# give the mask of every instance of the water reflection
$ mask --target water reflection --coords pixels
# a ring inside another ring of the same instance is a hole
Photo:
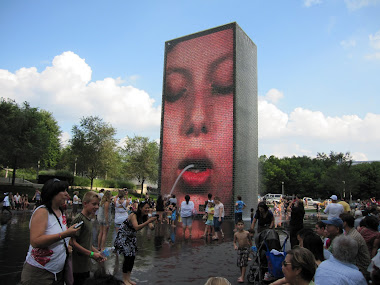
[[[200,239],[204,231],[204,223],[201,219],[193,221],[192,239],[184,238],[180,222],[176,228],[166,224],[157,224],[155,230],[145,228],[138,233],[138,246],[139,250],[132,275],[134,279],[140,283],[151,284],[168,283],[171,279],[173,284],[188,284],[193,281],[197,284],[202,284],[198,281],[209,276],[216,276],[221,274],[234,280],[238,271],[235,262],[235,253],[232,245],[234,225],[233,221],[225,221],[223,225],[225,236],[224,240],[212,241],[210,236],[206,239]],[[16,212],[11,216],[7,214],[1,215],[0,222],[0,276],[1,284],[18,284],[29,243],[29,222],[32,212]],[[124,258],[113,252],[106,262],[100,265],[94,262],[92,270],[102,270],[121,278],[122,274],[121,269]],[[279,229],[288,230],[290,215],[280,215],[275,217],[275,227]],[[305,217],[304,224],[306,228],[314,228],[317,217],[312,215]],[[105,246],[112,247],[115,236],[115,231],[112,224]],[[94,222],[94,244],[97,244],[96,239],[97,224]],[[209,258],[217,253],[216,261]],[[246,228],[249,228],[250,222],[245,220]]]

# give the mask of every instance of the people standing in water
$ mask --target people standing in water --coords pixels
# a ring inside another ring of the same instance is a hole
[[[221,234],[221,238],[224,238],[224,234],[222,229],[221,227],[223,223],[224,219],[225,212],[224,210],[224,206],[221,202],[219,197],[215,197],[214,200],[215,205],[214,208],[214,229],[215,233],[212,239],[214,240],[218,240],[219,238],[219,233]]]
[[[122,269],[123,271],[123,280],[126,285],[134,285],[137,283],[131,280],[131,274],[134,264],[135,258],[137,251],[137,240],[136,233],[140,230],[147,226],[152,229],[154,229],[152,222],[156,221],[156,217],[148,217],[149,209],[148,202],[144,201],[138,204],[138,208],[136,212],[130,214],[128,218],[123,222],[117,234],[114,245],[117,253],[124,255],[124,261]]]
[[[98,216],[97,217],[99,224],[98,246],[99,251],[103,251],[105,247],[105,244],[110,225],[112,219],[111,210],[111,200],[112,196],[110,191],[105,191],[103,198],[101,200],[98,212]]]
[[[246,207],[246,205],[242,200],[242,198],[239,194],[237,197],[237,200],[235,204],[235,231],[237,230],[237,226],[236,226],[238,221],[243,219],[242,217],[243,213],[243,209],[247,208]]]
[[[80,228],[75,229],[74,224],[67,229],[67,220],[61,208],[69,197],[68,190],[69,184],[65,181],[61,181],[57,179],[50,179],[43,185],[41,196],[43,204],[34,211],[30,220],[30,245],[21,275],[21,282],[23,285],[44,284],[64,285],[64,273],[63,271],[67,255],[71,250],[69,243],[70,237],[74,236]]]
[[[261,202],[258,204],[258,208],[254,217],[253,221],[251,225],[251,230],[254,231],[256,223],[258,224],[258,228],[257,232],[259,233],[265,229],[272,228],[274,227],[274,218],[273,214],[269,209],[265,202]]]
[[[297,237],[297,232],[303,229],[303,221],[305,213],[304,207],[303,200],[296,196],[295,198],[290,204],[287,211],[291,213],[289,225],[290,225],[290,238],[291,248],[293,248],[297,245],[299,244]]]
[[[192,235],[192,221],[194,210],[194,204],[191,200],[190,202],[190,196],[188,195],[185,196],[185,202],[184,200],[181,204],[181,211],[180,213],[182,221],[183,237],[185,238],[186,227],[189,231],[189,236],[191,239]]]

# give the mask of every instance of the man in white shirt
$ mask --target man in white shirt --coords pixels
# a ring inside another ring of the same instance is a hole
[[[344,212],[344,209],[342,205],[338,203],[337,202],[338,199],[336,195],[332,195],[330,198],[332,201],[332,203],[328,205],[324,211],[325,214],[328,214],[328,220],[329,220],[335,217],[335,218],[339,218],[339,215]]]

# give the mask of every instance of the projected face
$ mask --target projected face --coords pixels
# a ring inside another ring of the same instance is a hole
[[[229,29],[178,43],[167,52],[166,62],[164,99],[163,136],[161,173],[161,193],[168,194],[180,173],[188,165],[195,165],[183,174],[173,192],[177,197],[180,204],[186,194],[190,195],[197,208],[207,200],[207,194],[210,193],[221,198],[221,202],[227,206],[232,203],[233,151],[233,93],[234,87],[233,66],[233,30]]]

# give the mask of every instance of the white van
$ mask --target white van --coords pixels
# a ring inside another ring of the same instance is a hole
[[[275,202],[279,203],[283,197],[283,195],[281,194],[271,194],[270,193],[266,194],[263,198],[265,198],[267,203],[271,203]]]

